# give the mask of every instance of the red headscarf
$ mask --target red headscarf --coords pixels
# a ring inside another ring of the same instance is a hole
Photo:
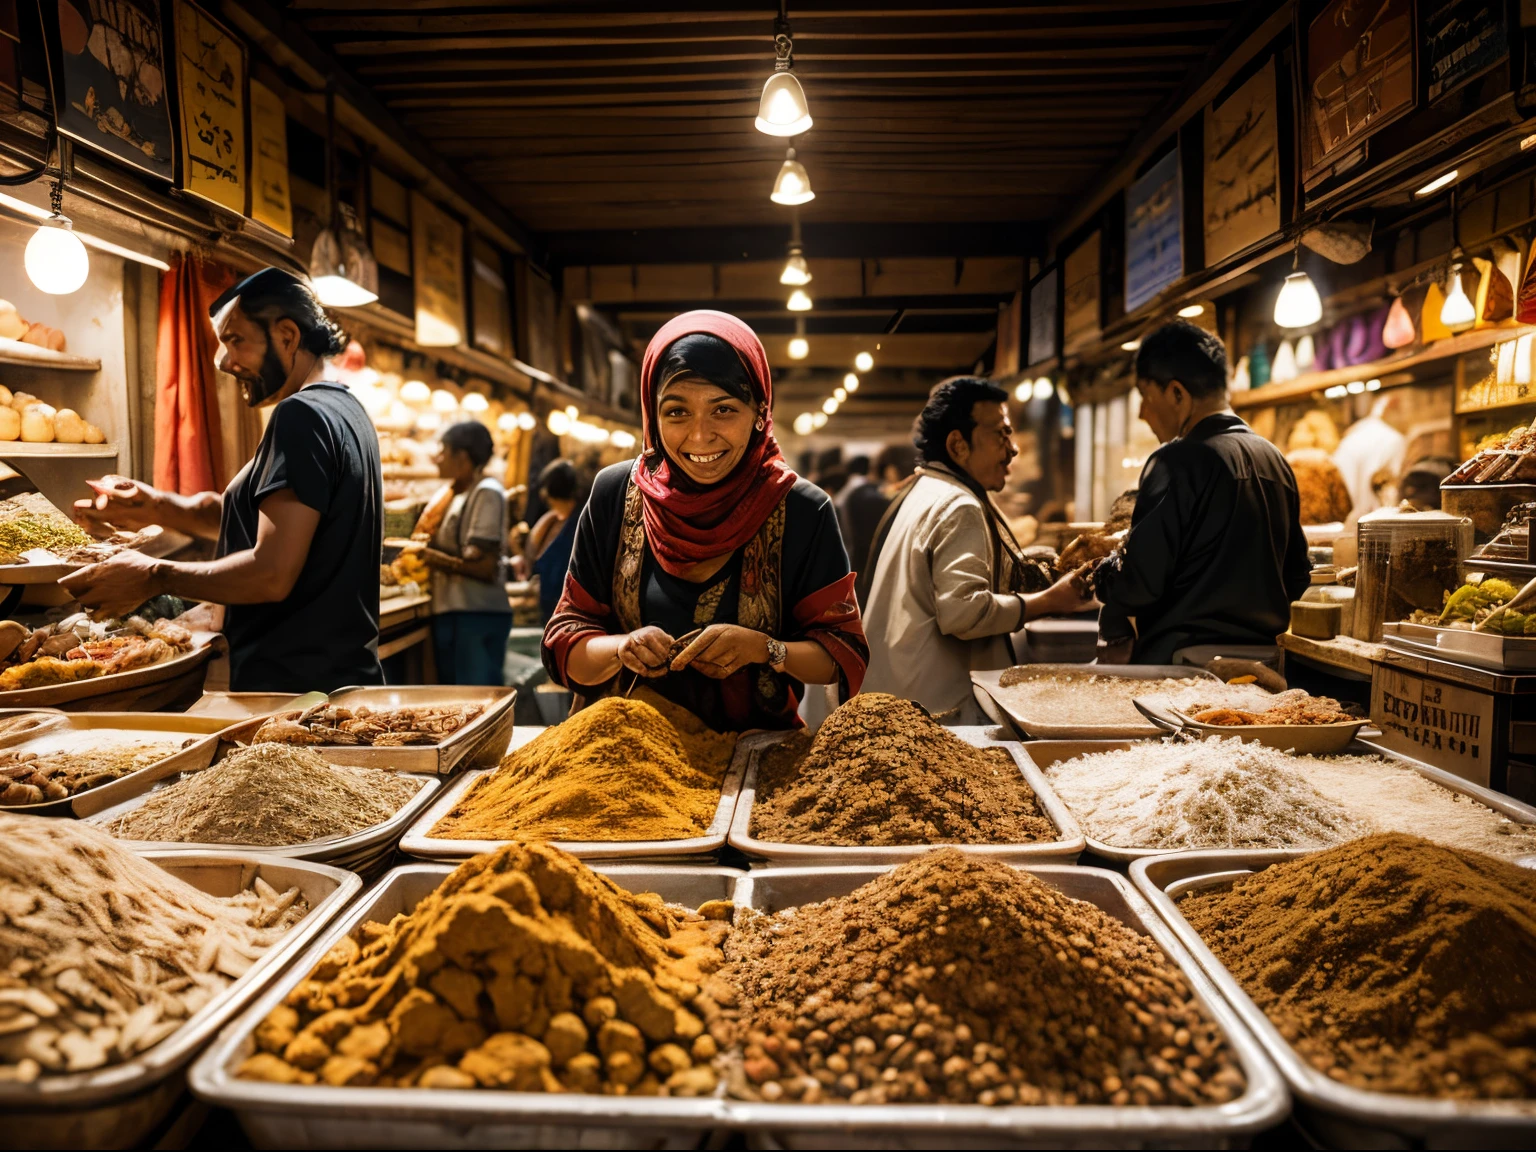
[[[798,478],[785,461],[772,432],[772,377],[764,347],[752,329],[732,315],[712,310],[696,310],[676,316],[658,331],[645,352],[640,380],[645,455],[636,464],[635,481],[642,495],[646,538],[657,561],[670,574],[680,575],[702,561],[736,550],[752,538]],[[668,348],[677,340],[691,334],[710,334],[728,343],[738,354],[764,407],[765,429],[754,434],[744,457],[728,477],[713,486],[699,487],[684,476],[674,476],[672,463],[665,458],[654,422],[658,367]],[[648,459],[661,459],[655,469],[648,467]]]

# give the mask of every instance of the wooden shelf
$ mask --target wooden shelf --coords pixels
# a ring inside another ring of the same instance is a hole
[[[71,371],[98,372],[101,368],[101,360],[58,352],[6,338],[0,337],[0,365],[48,368]]]
[[[52,442],[42,443],[19,441],[0,441],[0,459],[15,458],[44,458],[115,459],[119,453],[116,447],[109,444],[73,444]]]
[[[1464,405],[1458,400],[1454,406],[1454,412],[1458,415],[1475,415],[1509,409],[1529,407],[1536,405],[1536,391],[1530,395],[1519,398],[1500,401],[1488,404],[1478,404]]]
[[[1331,387],[1357,381],[1383,377],[1417,367],[1450,359],[1536,332],[1536,326],[1521,325],[1477,330],[1437,342],[1416,352],[1349,367],[1305,374],[1292,381],[1231,393],[1232,408],[1239,410],[1298,400]]]

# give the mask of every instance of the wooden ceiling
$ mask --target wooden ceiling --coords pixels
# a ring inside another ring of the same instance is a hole
[[[772,68],[775,1],[675,0],[668,4],[594,0],[287,0],[286,15],[328,50],[406,125],[532,230],[547,261],[600,283],[604,267],[638,286],[637,266],[782,260],[791,211],[768,201],[772,181],[790,142],[808,169],[817,198],[800,210],[818,298],[811,333],[848,340],[909,333],[907,365],[967,371],[990,343],[997,305],[1023,284],[1024,257],[1039,253],[1046,223],[1062,215],[1122,155],[1140,130],[1214,63],[1254,6],[1219,0],[1168,5],[1142,0],[1084,0],[1036,4],[986,0],[790,0],[796,67],[816,123],[793,142],[766,136],[753,129],[759,93]],[[907,299],[864,291],[834,293],[817,259],[947,258],[1013,256],[1019,276],[949,310],[939,296],[966,291],[959,283]],[[638,340],[670,310],[740,300],[769,339],[793,328],[777,291],[744,299],[718,287],[710,294],[588,295]]]

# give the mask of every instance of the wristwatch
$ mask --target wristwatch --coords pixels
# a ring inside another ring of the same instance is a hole
[[[784,642],[772,637],[766,637],[767,663],[777,671],[782,671],[787,658],[787,647]]]

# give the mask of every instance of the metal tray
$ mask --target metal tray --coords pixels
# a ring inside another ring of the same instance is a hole
[[[1536,825],[1536,807],[1532,807],[1443,770],[1367,741],[1359,740],[1341,750],[1340,755],[1378,755],[1398,762],[1452,792],[1463,794],[1519,823]],[[1136,748],[1138,741],[1086,741],[1036,741],[1023,743],[1022,749],[1042,771],[1056,763],[1095,753]],[[1091,836],[1084,827],[1087,851],[1102,858],[1124,864],[1150,857],[1161,857],[1193,851],[1228,851],[1224,849],[1199,849],[1128,848],[1110,845]]]
[[[1067,1147],[1139,1147],[1159,1144],[1180,1147],[1228,1147],[1284,1118],[1289,1104],[1283,1081],[1243,1023],[1181,943],[1123,876],[1097,868],[1030,864],[1021,868],[1074,898],[1090,902],[1157,943],[1184,974],[1196,999],[1224,1033],[1248,1080],[1243,1096],[1224,1105],[1189,1108],[1092,1105],[1044,1106],[794,1104],[724,1101],[730,1126],[769,1136],[781,1146],[796,1148],[840,1147],[905,1148],[964,1145]],[[738,885],[737,903],[770,912],[847,894],[887,871],[890,867],[826,866],[814,868],[769,869],[750,873]]]
[[[1027,711],[1008,704],[1000,686],[1000,679],[1005,669],[971,672],[973,692],[984,711],[1000,724],[1014,727],[1024,739],[1128,739],[1157,737],[1163,731],[1150,722],[1099,725],[1049,723],[1033,719]],[[1018,666],[1031,673],[1030,679],[1054,675],[1095,676],[1141,680],[1176,679],[1220,679],[1205,670],[1191,665],[1110,665],[1036,664]]]
[[[382,748],[347,745],[322,745],[310,746],[325,752],[334,763],[445,775],[461,767],[485,768],[498,764],[512,735],[515,689],[506,687],[438,686],[345,687],[329,694],[330,704],[349,706],[365,705],[376,710],[451,704],[483,704],[486,711],[440,743]],[[230,727],[225,738],[248,744],[266,718],[257,717]]]
[[[441,786],[442,780],[437,775],[407,774],[421,783],[417,792],[388,820],[351,834],[328,837],[294,845],[276,846],[214,844],[121,840],[124,845],[137,852],[182,850],[251,852],[282,858],[312,861],[359,873],[366,879],[376,877],[388,863],[396,846],[404,832],[430,803]],[[91,816],[90,822],[104,825],[141,806],[157,791],[175,782],[166,775],[154,780],[146,780],[135,795]],[[226,744],[221,751],[233,750]]]
[[[1401,622],[1383,624],[1383,642],[1385,646],[1414,655],[1421,655],[1468,664],[1496,671],[1514,673],[1536,671],[1536,638]]]
[[[730,828],[729,843],[741,852],[777,865],[806,865],[816,862],[865,865],[901,863],[941,847],[954,847],[964,852],[1016,862],[1069,864],[1075,862],[1087,843],[1077,821],[1036,766],[1023,754],[1031,745],[993,738],[990,727],[956,726],[949,729],[955,736],[977,747],[996,747],[1008,751],[1038,798],[1045,815],[1056,827],[1061,838],[1055,841],[1014,844],[964,844],[946,845],[844,846],[801,844],[760,840],[749,834],[761,750],[785,738],[783,733],[765,734],[750,738],[750,758],[742,791]]]
[[[191,1090],[205,1102],[232,1109],[257,1147],[318,1148],[694,1148],[724,1117],[720,1098],[652,1098],[466,1090],[363,1088],[268,1084],[237,1079],[235,1071],[254,1050],[253,1029],[300,983],[333,945],[368,921],[388,922],[395,914],[410,911],[453,871],[451,865],[422,863],[397,867],[378,883],[216,1041],[189,1072]],[[708,900],[731,899],[743,873],[719,867],[619,865],[594,865],[595,869],[631,891],[656,892],[665,899],[695,907]]]
[[[118,673],[97,676],[89,679],[34,688],[0,691],[0,707],[51,707],[161,683],[191,672],[211,659],[215,652],[223,649],[225,641],[219,633],[192,632],[192,649],[168,660]]]
[[[711,855],[724,846],[731,824],[747,763],[747,750],[742,746],[758,738],[748,737],[739,741],[722,782],[721,794],[714,817],[702,836],[676,840],[640,841],[552,841],[554,845],[578,857],[589,860],[681,860]],[[505,840],[461,840],[432,837],[432,829],[463,797],[471,786],[488,772],[475,770],[451,784],[425,814],[409,828],[401,842],[401,852],[424,859],[458,861],[483,852],[495,851],[511,841]]]
[[[1536,1101],[1452,1101],[1363,1090],[1335,1082],[1301,1057],[1192,928],[1166,890],[1178,884],[1180,890],[1217,883],[1216,874],[1227,873],[1227,885],[1244,872],[1260,871],[1272,864],[1309,855],[1309,850],[1207,851],[1182,852],[1136,862],[1130,870],[1131,881],[1156,910],[1275,1062],[1294,1096],[1303,1122],[1331,1147],[1531,1147],[1536,1141]]]
[[[1361,730],[1372,726],[1368,718],[1354,719],[1338,722],[1311,724],[1227,725],[1200,722],[1170,703],[1166,696],[1136,697],[1132,703],[1147,719],[1167,732],[1189,731],[1204,739],[1213,736],[1232,737],[1301,755],[1328,755],[1340,753],[1356,739]]]
[[[311,906],[309,914],[235,982],[188,1019],[182,1027],[136,1059],[94,1072],[44,1076],[32,1084],[0,1083],[0,1116],[4,1116],[6,1147],[134,1147],[163,1120],[183,1091],[182,1068],[213,1037],[216,1031],[325,930],[362,887],[356,875],[324,865],[245,853],[176,851],[147,853],[147,857],[175,876],[212,895],[229,896],[250,887],[258,875],[280,891],[297,885]]]
[[[196,742],[148,766],[103,785],[64,798],[31,805],[0,807],[0,812],[28,815],[87,817],[141,792],[158,780],[183,771],[196,771],[212,763],[225,722],[216,718],[145,712],[91,712],[87,713],[59,713],[60,721],[7,745],[7,750],[26,750],[35,745],[46,749],[71,736],[85,744],[90,734],[105,731],[130,731],[179,739],[193,738]]]
[[[276,712],[306,707],[323,699],[324,693],[314,693],[307,696],[299,696],[292,693],[280,693],[205,691],[202,696],[187,709],[186,714],[221,718],[231,725],[256,717],[266,717]]]

